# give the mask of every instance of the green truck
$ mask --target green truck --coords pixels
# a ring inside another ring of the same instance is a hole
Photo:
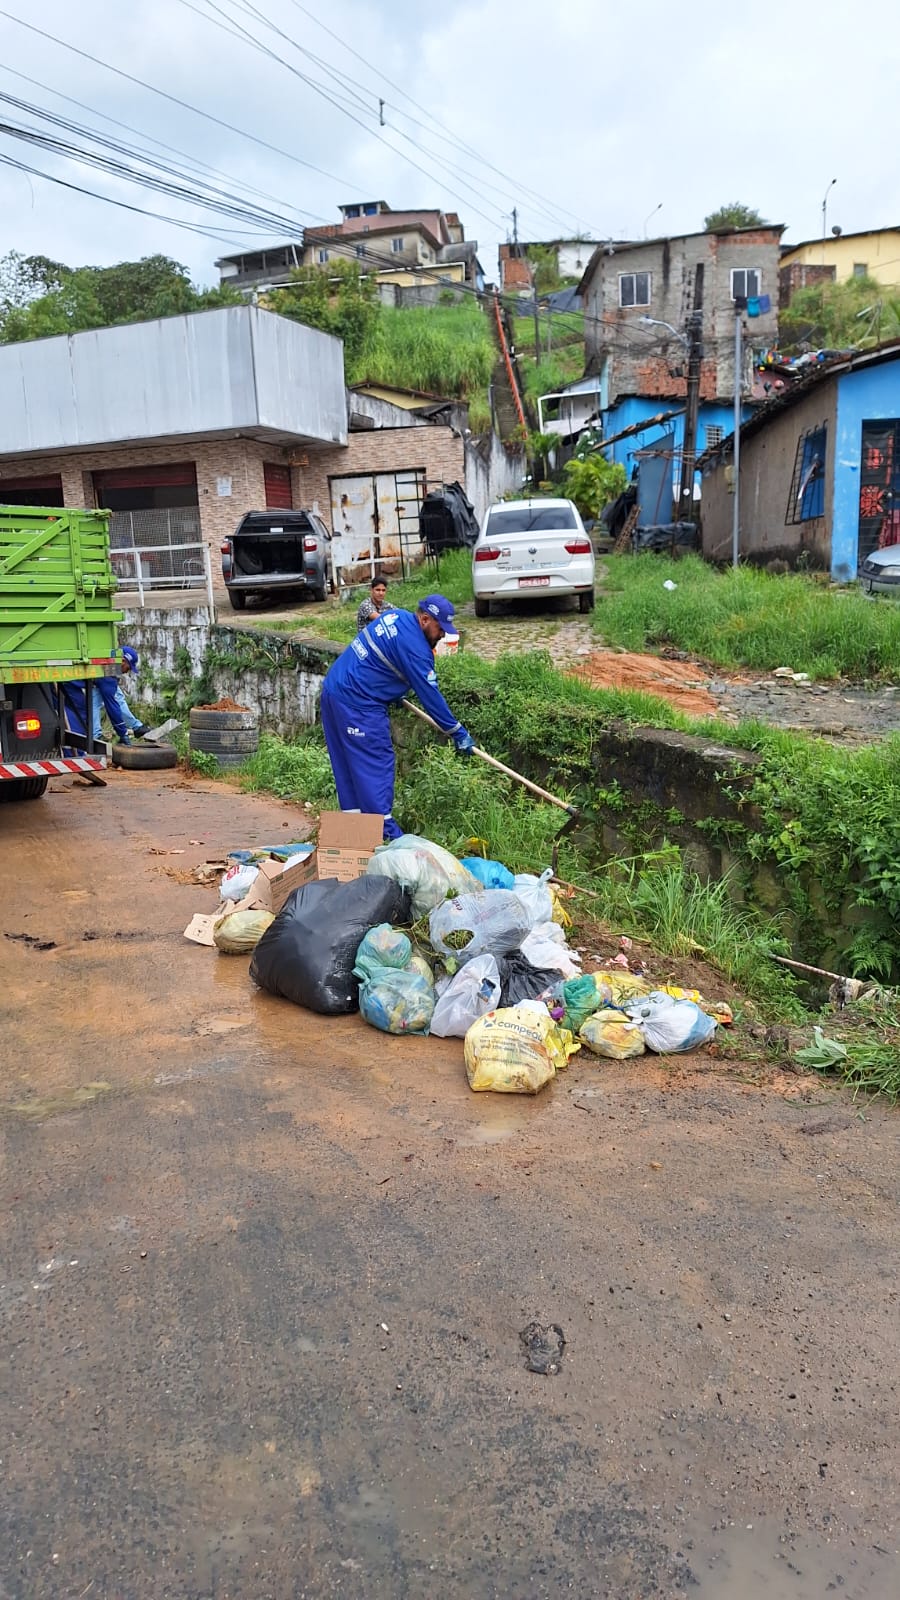
[[[0,505],[0,799],[25,800],[42,796],[52,775],[96,771],[106,766],[105,755],[96,750],[92,736],[92,681],[121,672],[116,625],[123,617],[114,608],[115,581],[109,553],[109,512]],[[63,695],[66,682],[84,681],[87,705],[86,733],[80,734],[67,730]]]

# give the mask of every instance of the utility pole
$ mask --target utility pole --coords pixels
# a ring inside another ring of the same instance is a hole
[[[693,304],[687,327],[688,359],[686,400],[678,515],[678,520],[694,521],[694,483],[701,370],[703,349],[702,340],[704,265],[700,261],[695,268]]]
[[[740,436],[742,412],[742,364],[743,360],[742,343],[743,323],[742,319],[746,300],[735,299],[734,373],[733,468],[734,479],[733,488],[732,566],[737,569],[740,559]]]
[[[534,337],[535,343],[535,362],[539,364],[541,357],[540,330],[536,280],[534,268],[530,264],[530,272],[533,300]]]

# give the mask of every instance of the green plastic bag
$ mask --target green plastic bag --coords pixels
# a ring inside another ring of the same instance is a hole
[[[406,934],[392,928],[390,924],[383,923],[369,930],[358,946],[353,973],[362,982],[370,980],[386,969],[405,969],[412,958],[412,945]]]
[[[562,1025],[576,1035],[590,1016],[602,1005],[610,1003],[612,997],[609,986],[594,973],[566,980],[562,987],[562,1000],[566,1009]]]

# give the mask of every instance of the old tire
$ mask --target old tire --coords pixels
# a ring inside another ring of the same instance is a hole
[[[166,769],[176,767],[178,759],[177,752],[173,746],[114,744],[112,748],[112,761],[114,765],[125,770],[145,771]]]
[[[242,610],[246,607],[248,596],[246,591],[236,591],[228,590],[228,597],[231,608],[237,611]]]
[[[474,602],[474,610],[476,618],[488,618],[490,615],[490,601],[476,598]]]
[[[44,795],[50,779],[46,776],[10,780],[0,784],[0,800],[7,801],[12,803],[37,799]]]
[[[585,614],[593,611],[595,604],[595,597],[593,589],[578,595],[579,605],[579,612]]]
[[[190,713],[189,745],[191,751],[213,755],[222,767],[240,766],[259,749],[259,718],[255,710],[223,711],[193,708]]]

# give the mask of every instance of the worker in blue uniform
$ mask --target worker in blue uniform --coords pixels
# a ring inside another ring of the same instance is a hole
[[[387,708],[412,690],[426,711],[451,738],[460,754],[470,755],[475,743],[466,729],[453,715],[437,685],[432,652],[445,632],[453,632],[454,610],[448,598],[435,593],[420,601],[415,613],[387,608],[357,635],[330,668],[324,681],[321,699],[321,720],[342,810],[382,814],[385,840],[399,837],[403,831],[392,816],[395,778],[395,757]]]
[[[118,701],[118,680],[112,676],[92,680],[92,735],[96,742],[99,730],[99,706],[102,702],[119,742],[129,743],[130,730]],[[64,684],[63,693],[68,727],[72,732],[82,735],[86,735],[86,689],[82,679]]]

